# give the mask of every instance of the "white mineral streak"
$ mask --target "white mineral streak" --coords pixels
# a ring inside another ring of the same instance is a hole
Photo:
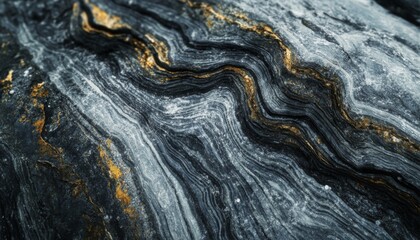
[[[137,112],[103,87],[101,80],[113,89],[134,97],[138,103],[145,104],[151,109],[151,117],[167,128],[180,133],[187,133],[197,136],[204,144],[206,152],[213,153],[211,161],[205,156],[191,149],[186,148],[205,169],[208,173],[216,175],[223,184],[222,190],[229,193],[223,201],[228,204],[224,210],[232,214],[235,227],[243,230],[240,237],[257,236],[255,228],[260,225],[271,239],[281,236],[291,239],[304,237],[300,228],[323,229],[330,237],[343,238],[388,238],[387,234],[378,226],[363,219],[341,201],[334,193],[319,191],[323,188],[300,169],[291,158],[254,145],[245,137],[238,120],[234,114],[237,103],[228,89],[220,88],[205,94],[179,98],[161,98],[135,88],[130,84],[126,84],[124,89],[119,87],[118,78],[101,75],[98,66],[107,67],[92,55],[89,62],[80,62],[76,54],[71,57],[63,51],[51,51],[35,40],[23,25],[19,36],[21,43],[32,50],[35,62],[44,69],[48,54],[60,56],[61,62],[52,64],[56,65],[55,71],[48,71],[49,76],[63,94],[69,97],[74,104],[93,121],[111,136],[118,138],[127,148],[128,154],[135,165],[136,172],[131,173],[139,176],[148,199],[158,219],[160,231],[165,235],[178,239],[200,239],[203,235],[190,209],[188,198],[180,184],[162,161],[158,148],[159,142],[164,141],[161,137],[144,129],[143,122],[138,122]],[[209,218],[217,218],[216,205],[207,197],[202,199],[206,203]],[[274,165],[276,170],[268,174],[257,166]],[[244,187],[252,188],[251,195],[245,195],[239,190]],[[211,189],[204,187],[201,190],[203,196],[210,194]],[[232,172],[226,172],[226,165],[233,165],[236,169]],[[206,181],[202,176],[190,176],[199,181]],[[99,76],[91,77],[92,71],[98,71]],[[71,76],[71,80],[60,77]],[[253,215],[248,214],[256,208]],[[169,161],[180,161],[173,159]]]
[[[389,239],[389,235],[384,231],[379,220],[375,223],[363,219],[334,194],[334,189],[339,186],[320,185],[297,165],[294,156],[280,153],[258,145],[247,138],[235,113],[239,103],[230,89],[225,87],[216,88],[206,93],[179,97],[161,97],[134,86],[126,74],[130,67],[122,59],[117,60],[121,70],[118,76],[111,75],[108,64],[101,61],[98,57],[82,48],[53,50],[46,48],[38,36],[22,24],[18,35],[20,43],[30,50],[34,62],[44,70],[55,85],[80,111],[110,136],[119,140],[125,147],[128,158],[134,165],[134,171],[127,173],[127,186],[134,188],[129,176],[138,176],[149,204],[158,223],[157,230],[163,237],[177,239],[205,239],[205,229],[200,225],[194,204],[199,204],[205,219],[221,229],[224,223],[221,215],[230,215],[233,226],[239,237],[245,239],[256,239],[261,228],[269,239],[305,239],[311,231],[313,238],[354,239]],[[259,17],[261,21],[267,22],[282,36],[288,40],[300,59],[330,68],[342,78],[346,103],[354,113],[371,116],[392,124],[414,138],[420,139],[418,108],[420,104],[420,86],[417,82],[420,76],[420,63],[417,51],[395,40],[396,34],[414,44],[420,38],[418,30],[391,16],[378,6],[374,5],[366,8],[367,1],[315,1],[311,3],[304,1],[260,1],[257,9],[252,1],[230,1],[232,4]],[[414,164],[404,160],[397,166],[391,159],[379,159],[371,156],[367,159],[358,153],[353,153],[359,161],[354,165],[362,165],[367,162],[378,164],[384,169],[393,169],[403,173],[404,177],[415,182],[419,171]],[[182,147],[173,147],[168,141],[172,133],[194,137],[201,143],[202,149],[197,149],[182,142]],[[276,98],[281,95],[261,79],[260,86],[270,97],[265,100],[274,109],[282,109]],[[303,25],[301,19],[307,20],[321,28],[335,39],[338,44],[329,42]],[[171,36],[170,47],[188,57],[187,47],[183,46],[178,36]],[[200,172],[188,162],[182,158],[187,153],[204,171]],[[181,168],[182,177],[187,178],[190,182],[182,182],[172,169],[172,165]],[[213,61],[203,54],[203,59],[197,60],[197,65],[211,65]],[[337,21],[327,16],[332,10],[335,17],[351,23],[337,26]],[[215,195],[221,195],[224,209],[220,208],[214,200]],[[158,125],[163,134],[159,134],[149,127],[151,123]],[[118,153],[113,158],[120,165],[126,164]],[[220,188],[215,187],[209,176],[213,176],[220,183]],[[144,121],[144,111],[133,106],[140,106],[147,110],[148,122]],[[250,66],[256,75],[264,76],[256,66]],[[227,56],[220,55],[212,56],[222,62]],[[193,201],[189,191],[194,192],[199,201]],[[379,44],[390,52],[378,49],[374,44]],[[387,39],[378,43],[372,41],[381,38]],[[354,26],[361,27],[363,31],[353,30]],[[368,95],[363,92],[364,88],[369,88]],[[49,61],[51,55],[58,61]],[[348,53],[354,57],[347,59]],[[311,4],[314,10],[307,9]],[[132,101],[129,105],[125,99]]]
[[[93,120],[107,132],[109,136],[114,136],[122,141],[127,147],[129,155],[135,164],[136,173],[141,180],[156,216],[161,217],[162,228],[167,228],[171,237],[180,239],[190,238],[199,239],[200,233],[194,218],[189,209],[187,198],[179,184],[162,163],[159,154],[142,127],[142,123],[137,121],[129,111],[136,111],[125,106],[118,106],[116,99],[111,99],[93,82],[89,76],[90,71],[101,64],[92,56],[90,64],[82,63],[78,58],[72,59],[61,52],[51,52],[34,39],[24,25],[20,35],[22,44],[34,50],[35,61],[42,66],[46,56],[44,53],[54,54],[62,56],[62,61],[58,65],[55,71],[50,71],[49,76],[63,94],[69,97],[79,109]],[[70,82],[60,76],[64,73],[70,73],[72,77]],[[75,95],[73,86],[76,86],[83,93],[77,92]],[[190,236],[187,230],[187,225],[193,230]],[[142,99],[142,94],[138,94],[139,99],[148,102],[147,98]],[[65,69],[58,66],[66,66]],[[119,164],[123,165],[125,163],[121,162]],[[111,78],[105,80],[111,81]]]
[[[252,19],[270,24],[278,34],[287,41],[300,63],[315,63],[327,68],[340,76],[343,86],[344,102],[354,117],[367,116],[394,127],[414,139],[420,140],[420,82],[420,47],[419,43],[420,33],[416,27],[397,17],[390,14],[384,9],[372,1],[366,6],[367,2],[351,1],[306,1],[302,0],[288,1],[269,0],[259,2],[257,8],[253,1],[226,1],[233,7],[249,14]],[[405,177],[415,186],[420,186],[418,179],[419,170],[415,162],[407,160],[396,153],[371,146],[368,150],[354,151],[347,155],[352,157],[352,164],[359,166],[371,165],[390,171],[397,170],[403,172]],[[279,104],[284,98],[281,92],[272,86],[261,74],[259,84],[266,94],[264,99],[271,108],[279,112],[284,111],[285,105]],[[311,22],[337,42],[327,41],[325,35],[311,30],[301,22],[305,20]],[[340,133],[335,138],[341,138],[338,142],[345,142]],[[382,152],[386,155],[377,155],[378,151]],[[394,137],[395,142],[400,141]],[[258,73],[258,69],[252,69]]]
[[[296,0],[290,1],[279,1],[275,0],[259,1],[257,7],[254,1],[241,1],[227,0],[226,2],[244,11],[252,14],[252,18],[265,22],[274,27],[275,31],[288,41],[301,62],[314,62],[331,69],[341,77],[345,88],[345,104],[349,107],[350,111],[361,115],[374,117],[391,124],[415,139],[420,140],[420,118],[419,114],[420,98],[420,47],[419,43],[420,32],[417,27],[398,17],[392,15],[373,1],[337,1],[333,0],[319,1]],[[317,26],[334,39],[336,43],[327,41],[325,36],[316,33],[303,24],[301,20],[306,20]],[[406,45],[400,41],[407,41]]]

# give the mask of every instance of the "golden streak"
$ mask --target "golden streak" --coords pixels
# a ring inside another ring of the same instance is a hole
[[[121,203],[125,205],[129,205],[131,202],[131,198],[127,192],[126,190],[122,189],[122,187],[120,183],[117,183],[116,190],[116,196],[120,201]]]
[[[45,119],[43,118],[37,120],[32,124],[35,128],[35,130],[37,133],[41,133],[43,129],[45,123]]]
[[[39,165],[52,168],[58,171],[62,177],[64,181],[70,183],[72,188],[72,196],[77,197],[82,193],[83,193],[88,201],[93,207],[95,211],[99,216],[103,216],[103,210],[97,205],[89,194],[89,191],[86,185],[79,175],[72,170],[64,161],[63,156],[63,149],[55,147],[49,143],[42,137],[42,133],[45,126],[46,117],[45,112],[45,105],[38,99],[48,97],[48,92],[45,88],[45,82],[34,84],[31,89],[30,96],[33,100],[31,102],[34,108],[38,109],[41,113],[40,117],[32,123],[38,138],[38,144],[40,155],[43,155],[55,158],[59,160],[58,166],[48,161],[40,160],[37,161],[37,166]],[[25,123],[30,121],[25,114],[19,118],[19,122]],[[106,234],[110,236],[110,235],[106,228],[104,221],[103,220],[100,224]],[[57,117],[60,118],[60,112]],[[29,114],[27,109],[24,110]]]
[[[89,22],[88,14],[85,12],[81,12],[78,2],[73,5],[73,15],[76,17],[80,15],[82,22],[82,30],[89,33],[97,33],[109,38],[117,38],[132,45],[136,53],[137,53],[139,62],[142,68],[148,71],[152,75],[156,75],[150,70],[155,69],[161,71],[167,71],[156,63],[156,61],[151,50],[146,43],[142,42],[136,38],[132,39],[123,36],[119,34],[113,34],[109,32],[94,28]],[[90,6],[93,17],[93,21],[97,24],[112,30],[122,29],[123,28],[130,29],[130,26],[122,22],[120,17],[111,15],[97,6],[86,0],[85,3]],[[151,34],[146,34],[145,36],[150,43],[151,46],[157,54],[159,61],[168,65],[170,64],[169,57],[169,49],[167,45]]]
[[[44,87],[45,82],[41,82],[32,87],[31,96],[31,97],[36,99],[37,98],[43,98],[48,96],[48,92]]]
[[[103,35],[109,38],[111,38],[115,37],[115,36],[105,31],[98,30],[92,27],[89,22],[88,19],[87,13],[86,12],[82,12],[81,14],[82,22],[82,28],[85,32],[94,33],[98,33]]]
[[[194,3],[189,0],[180,0],[192,8],[200,8],[203,12],[206,18],[212,17],[238,26],[243,30],[255,32],[258,34],[276,41],[283,52],[283,60],[285,68],[291,73],[297,76],[301,75],[310,77],[320,81],[325,87],[331,90],[332,94],[332,101],[335,105],[344,119],[355,128],[370,130],[374,131],[386,141],[414,152],[420,152],[420,145],[415,143],[415,141],[401,135],[393,128],[380,125],[365,117],[356,120],[351,117],[344,104],[341,98],[341,92],[339,86],[339,80],[337,76],[330,79],[325,78],[319,71],[309,68],[299,66],[293,57],[292,52],[278,35],[274,33],[271,27],[265,24],[253,24],[251,20],[246,16],[242,14],[235,13],[233,18],[222,14],[216,11],[213,7],[206,3]],[[324,164],[328,165],[329,161],[305,138],[299,128],[289,125],[279,124],[266,118],[259,112],[255,115],[256,107],[253,111],[251,108],[251,115],[254,114],[258,120],[271,128],[276,129],[288,130],[303,140],[307,148],[314,153]],[[392,192],[397,194],[413,206],[418,213],[420,211],[420,207],[417,200],[407,193],[398,191],[390,186],[382,179],[370,180],[371,183],[384,186]],[[251,94],[250,87],[245,85],[245,90],[246,88],[249,96]],[[242,74],[245,84],[249,82]],[[321,141],[319,138],[315,140],[319,145]],[[252,98],[248,103],[253,102]]]
[[[151,70],[157,70],[163,72],[172,73],[159,65],[158,65],[152,52],[147,46],[146,44],[142,42],[137,39],[134,39],[130,41],[130,43],[134,48],[134,49],[137,54],[137,58],[140,64],[141,68],[145,69],[151,75],[155,75],[155,73]],[[164,53],[160,52],[157,49],[158,57],[162,63],[163,62],[164,62],[169,65],[169,60],[165,57]],[[165,48],[167,48],[166,45]]]
[[[149,49],[145,47],[143,50],[141,50],[137,48],[135,50],[137,51],[138,55],[138,59],[142,68],[149,71],[157,66],[154,58],[152,53]],[[152,73],[151,71],[152,75],[154,75],[153,71]]]
[[[132,200],[128,192],[124,187],[123,173],[121,169],[114,162],[112,158],[108,155],[108,151],[109,151],[111,147],[112,142],[109,138],[105,140],[106,149],[98,145],[99,156],[105,163],[108,169],[108,173],[110,178],[116,183],[115,192],[115,197],[121,204],[124,212],[131,218],[136,218],[138,214],[136,210],[132,205]]]
[[[214,9],[214,7],[207,3],[197,3],[190,0],[179,0],[182,2],[186,3],[188,7],[202,9],[204,17],[209,18],[211,17],[230,24],[236,25],[243,30],[257,33],[257,34],[275,41],[283,52],[283,62],[287,71],[297,76],[301,75],[310,77],[322,82],[324,86],[332,91],[333,101],[344,119],[353,126],[357,128],[373,130],[387,142],[401,146],[414,152],[420,152],[420,145],[407,137],[398,134],[396,130],[390,127],[382,126],[376,123],[372,120],[366,120],[363,118],[360,120],[352,118],[341,100],[341,94],[338,83],[338,79],[328,79],[316,70],[309,68],[299,66],[294,57],[291,50],[284,42],[279,35],[277,35],[271,27],[264,23],[256,23],[252,20],[242,13],[236,12],[231,16],[226,15]]]
[[[63,152],[62,148],[57,148],[48,143],[42,136],[42,134],[45,124],[45,109],[44,104],[39,102],[38,98],[44,98],[48,96],[48,92],[44,87],[44,82],[33,85],[30,95],[32,98],[32,103],[35,108],[39,109],[41,113],[41,117],[33,122],[32,125],[35,129],[35,130],[38,135],[38,143],[40,154],[60,159]],[[27,116],[22,116],[18,121],[25,122]]]
[[[12,88],[13,74],[14,71],[13,70],[9,70],[8,74],[4,79],[0,80],[0,84],[1,88],[2,89],[4,94],[8,93]]]
[[[303,138],[303,134],[299,128],[291,124],[280,124],[277,122],[270,120],[263,116],[259,107],[256,92],[256,85],[255,81],[251,75],[245,70],[239,67],[231,66],[226,66],[220,70],[213,72],[201,74],[193,74],[193,77],[201,79],[210,77],[218,73],[229,71],[235,73],[239,76],[247,96],[247,105],[250,112],[250,116],[252,120],[258,121],[273,129],[287,132],[300,138]],[[308,144],[310,149],[315,149],[307,140],[304,144]],[[175,80],[173,79],[166,79],[166,81],[171,80]],[[317,155],[321,154],[318,151]]]
[[[113,162],[111,156],[110,158],[106,152],[106,150],[99,146],[98,149],[101,159],[103,159],[107,165],[109,170],[109,174],[111,178],[115,180],[119,180],[123,174],[122,173],[121,169]]]
[[[101,25],[109,29],[114,30],[125,28],[131,28],[127,24],[122,23],[120,18],[116,16],[112,16],[108,14],[95,5],[89,4],[89,0],[85,2],[91,6],[92,16],[93,14],[93,19],[96,24]],[[73,17],[81,16],[82,22],[82,27],[83,31],[90,33],[97,33],[105,36],[109,38],[113,38],[118,36],[105,31],[94,28],[89,22],[88,16],[86,12],[81,12],[80,8],[79,3],[73,3]]]
[[[118,38],[132,45],[136,53],[137,53],[139,62],[142,68],[147,70],[152,75],[156,75],[150,70],[155,69],[161,71],[166,71],[157,64],[152,52],[147,46],[146,44],[137,39],[131,39],[118,34],[113,34],[109,32],[94,28],[89,22],[88,16],[86,12],[81,12],[78,3],[73,4],[73,15],[76,17],[80,15],[82,22],[82,30],[89,33],[97,33],[109,38]],[[107,28],[113,30],[124,28],[130,29],[130,26],[122,22],[120,17],[111,15],[88,1],[84,1],[91,7],[94,22]],[[148,40],[158,56],[159,61],[168,65],[170,64],[169,57],[169,50],[165,43],[159,40],[154,36],[150,34],[146,34],[145,36]]]
[[[89,2],[89,0],[86,0],[85,3],[89,5],[91,8],[91,10],[95,23],[104,26],[109,29],[114,30],[120,29],[123,28],[130,28],[130,26],[122,22],[121,18],[120,17],[111,15],[107,13],[107,12],[100,8],[96,5]]]
[[[150,34],[146,34],[145,36],[151,43],[151,44],[157,53],[160,61],[168,65],[170,64],[168,56],[169,55],[169,51],[167,46],[166,46],[164,42],[160,41],[154,36]]]

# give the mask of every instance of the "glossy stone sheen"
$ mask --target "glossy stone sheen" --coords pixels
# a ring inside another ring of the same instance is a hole
[[[52,0],[48,1],[0,1],[0,239],[419,239],[420,235],[420,56],[419,6],[415,1],[406,0],[402,2],[354,0],[350,1],[264,0],[194,2],[189,0]]]

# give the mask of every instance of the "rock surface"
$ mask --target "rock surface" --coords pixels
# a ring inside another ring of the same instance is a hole
[[[213,1],[206,2],[157,0],[80,0],[33,1],[4,1],[0,2],[0,195],[0,239],[420,239],[420,53],[419,2],[407,0],[401,2],[360,0],[344,1],[275,0]]]

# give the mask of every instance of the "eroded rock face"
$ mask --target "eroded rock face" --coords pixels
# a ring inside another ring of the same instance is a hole
[[[0,235],[2,239],[368,239],[416,239],[420,237],[419,165],[420,153],[420,34],[417,25],[404,14],[395,15],[383,1],[281,1],[160,1],[152,0],[74,1],[4,1],[0,3],[0,167]],[[417,14],[414,1],[410,17]]]

